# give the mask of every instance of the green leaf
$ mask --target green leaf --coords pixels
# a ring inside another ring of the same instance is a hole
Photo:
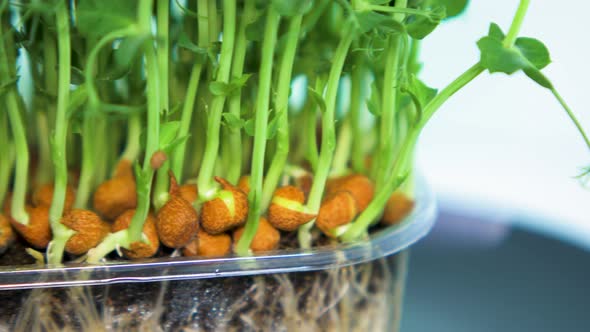
[[[542,42],[534,38],[522,37],[517,38],[514,47],[508,49],[503,46],[503,41],[505,36],[497,24],[493,23],[490,26],[488,36],[481,39],[477,43],[481,53],[482,64],[492,72],[499,71],[510,74],[519,69],[523,69],[531,66],[539,70],[547,66],[551,61],[548,49]]]
[[[384,5],[389,3],[391,1],[389,0],[369,0],[367,1],[369,4],[376,5]]]
[[[517,38],[514,45],[531,64],[536,68],[540,70],[546,67],[551,61],[549,52],[546,46],[540,41],[536,39],[532,38],[525,37]]]
[[[400,89],[402,92],[407,93],[410,97],[415,106],[418,115],[416,121],[421,121],[422,112],[423,108],[437,95],[437,89],[432,88],[428,86],[414,75],[412,74],[402,85]]]
[[[214,95],[223,96],[231,96],[236,94],[245,85],[252,74],[245,74],[237,78],[232,79],[229,83],[220,82],[216,81],[209,84],[209,88],[210,92]]]
[[[139,51],[143,44],[149,37],[144,35],[140,35],[126,38],[122,40],[118,47],[113,53],[115,67],[112,72],[123,73],[128,73],[130,70],[133,62],[137,60],[140,53]]]
[[[162,123],[160,127],[159,144],[160,149],[164,148],[171,144],[176,138],[180,127],[180,121],[171,121]]]
[[[239,130],[245,125],[245,121],[241,119],[236,115],[231,113],[223,113],[222,115],[223,119],[223,123],[231,130]]]
[[[445,8],[446,12],[446,19],[450,18],[455,17],[463,13],[465,10],[468,4],[469,0],[436,0],[432,2],[430,2],[436,4]]]
[[[540,71],[551,62],[549,52],[546,46],[540,41],[533,38],[521,37],[516,40],[514,46],[509,48],[504,47],[503,43],[504,35],[499,27],[495,23],[491,23],[488,36],[481,38],[477,43],[480,53],[480,63],[491,72],[502,72],[507,74],[511,74],[519,70],[523,70],[526,75],[541,86],[550,89],[554,89],[550,80]]]
[[[498,40],[501,41],[502,41],[505,39],[505,35],[497,23],[491,23],[489,28],[488,35],[488,36]]]
[[[234,88],[241,88],[246,85],[247,82],[252,75],[251,73],[246,73],[248,74],[243,74],[242,76],[235,78],[232,79],[230,83]]]
[[[414,75],[411,75],[404,86],[402,86],[402,91],[410,94],[416,97],[416,98],[423,107],[434,98],[437,94],[438,90],[428,86]]]
[[[283,116],[285,111],[283,110],[284,111],[276,112],[274,117],[273,118],[269,123],[267,129],[267,140],[269,140],[275,137],[278,131],[280,117],[282,117]]]
[[[230,87],[228,83],[221,82],[217,81],[209,83],[209,89],[212,94],[218,96],[225,96],[229,95]]]
[[[488,36],[480,39],[477,43],[481,53],[480,60],[481,64],[492,73],[497,72],[502,72],[507,74],[511,74],[527,66],[526,58],[523,57],[522,54],[513,48],[505,48],[500,40]]]
[[[164,151],[169,155],[174,149],[174,148],[187,141],[190,136],[191,135],[184,135],[186,136],[179,137],[174,139],[169,143],[165,145],[160,144],[160,149]]]
[[[244,129],[247,135],[254,137],[255,133],[255,124],[254,117],[251,118],[245,121],[244,125]]]
[[[403,25],[392,17],[387,15],[379,14],[375,12],[371,11],[363,11],[355,14],[356,23],[358,24],[358,28],[357,33],[364,34],[374,30],[378,32],[387,34],[394,33],[400,33],[406,31]]]
[[[184,32],[182,32],[179,37],[178,41],[177,42],[178,47],[184,48],[197,54],[207,55],[208,54],[208,50],[209,49],[200,47],[192,42],[189,38],[187,34]]]
[[[282,16],[290,17],[304,14],[312,8],[312,0],[273,0],[272,3],[273,8]]]
[[[420,15],[412,15],[408,18],[406,26],[407,33],[413,38],[420,40],[424,38],[432,32],[438,26],[442,19],[446,18],[445,8],[441,6],[433,8],[428,16]]]
[[[79,2],[76,14],[76,21],[78,29],[82,34],[99,38],[107,34],[112,31],[128,27],[135,24],[137,12],[137,4],[133,1],[109,0],[85,0]]]
[[[327,107],[324,99],[323,96],[314,89],[312,87],[308,87],[308,92],[310,96],[313,101],[319,108],[322,114],[323,113],[324,113]]]

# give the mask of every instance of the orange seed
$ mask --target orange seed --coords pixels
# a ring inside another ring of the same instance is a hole
[[[172,248],[181,248],[194,238],[199,227],[198,220],[198,214],[191,204],[180,196],[178,184],[172,172],[169,172],[170,178],[170,198],[157,213],[157,217],[156,226],[160,240],[165,245]]]
[[[250,245],[250,249],[254,252],[262,252],[277,249],[280,241],[280,232],[276,229],[262,216],[259,221],[259,225],[255,235]],[[234,231],[233,235],[234,243],[238,242],[244,231],[245,227],[240,227]]]
[[[2,214],[0,214],[0,254],[4,253],[8,248],[15,240],[15,234],[12,228],[8,219]]]
[[[183,256],[188,256],[220,257],[228,255],[231,251],[232,238],[228,234],[224,233],[213,235],[209,234],[203,230],[199,230],[196,237],[183,249]]]
[[[28,225],[24,225],[10,217],[10,221],[15,230],[33,247],[37,249],[42,249],[46,248],[52,237],[49,219],[49,206],[42,206],[34,207],[27,205],[26,210],[29,216],[29,221]]]
[[[347,191],[340,191],[324,200],[320,208],[318,216],[316,220],[316,224],[321,231],[328,236],[333,237],[332,231],[336,228],[349,223],[354,219],[358,212],[357,204],[356,201],[351,193]]]
[[[198,199],[198,189],[196,184],[186,184],[179,187],[179,192],[180,196],[188,202],[192,204],[193,203]]]
[[[54,190],[54,183],[48,183],[38,187],[34,192],[32,196],[32,201],[33,205],[37,206],[44,205],[50,207],[52,203]],[[72,207],[74,203],[75,197],[74,189],[70,184],[66,188],[66,194],[64,204],[64,211],[69,211]]]
[[[247,195],[240,189],[232,185],[225,180],[219,177],[215,177],[215,180],[222,185],[222,190],[218,192],[217,197],[204,203],[201,210],[201,225],[209,234],[218,234],[242,225],[245,221],[248,213],[248,206]]]
[[[327,184],[326,195],[329,196],[338,191],[349,191],[356,200],[359,212],[364,211],[374,197],[374,186],[371,180],[366,176],[359,174],[351,174],[349,175],[329,180]]]
[[[248,195],[250,190],[250,176],[248,175],[242,175],[238,181],[237,187],[243,191],[246,195]]]
[[[157,253],[159,246],[159,240],[156,225],[156,220],[153,214],[149,213],[144,223],[142,232],[150,243],[145,243],[141,241],[132,242],[129,249],[121,249],[126,258],[134,259],[146,258],[151,257]],[[114,222],[111,228],[112,232],[117,232],[128,228],[135,213],[135,209],[130,209],[121,214]]]
[[[301,225],[310,221],[317,216],[316,215],[303,212],[303,205],[305,198],[303,191],[295,186],[287,186],[279,188],[275,192],[273,198],[268,210],[268,221],[277,229],[285,231],[294,231]]]
[[[413,200],[408,197],[408,196],[401,192],[394,192],[387,201],[381,223],[388,225],[393,225],[397,224],[403,220],[412,210],[415,204]]]
[[[74,255],[81,255],[99,244],[105,236],[109,233],[110,227],[107,223],[100,219],[98,215],[92,211],[80,209],[73,209],[64,215],[61,219],[62,224],[76,232],[73,236],[68,239],[65,246],[65,251]]]
[[[118,177],[115,177],[102,183],[95,192],[93,198],[93,205],[95,210],[104,217],[109,220],[113,220],[125,211],[136,207],[137,203],[136,185],[135,180],[132,176],[122,176]]]

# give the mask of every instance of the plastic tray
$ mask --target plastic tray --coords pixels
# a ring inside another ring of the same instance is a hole
[[[138,261],[125,261],[111,262],[100,265],[70,264],[60,267],[16,266],[1,267],[0,272],[0,290],[7,290],[92,285],[105,285],[117,283],[146,282],[257,275],[262,274],[299,272],[325,270],[353,265],[374,260],[397,253],[411,245],[427,234],[434,224],[436,212],[436,201],[433,193],[422,178],[417,178],[416,193],[416,204],[412,213],[398,226],[386,228],[372,234],[369,241],[335,245],[305,250],[299,249],[283,250],[247,257],[235,256],[211,259],[195,259],[183,257],[154,259]]]

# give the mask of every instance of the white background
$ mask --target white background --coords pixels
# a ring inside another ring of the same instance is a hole
[[[583,166],[590,165],[590,154],[576,130],[550,92],[537,86],[524,75],[490,74],[486,72],[448,101],[438,112],[423,132],[418,153],[418,163],[446,207],[485,215],[491,219],[515,222],[590,248],[590,190],[584,188],[574,178]],[[544,71],[579,117],[581,124],[590,130],[590,26],[588,22],[590,3],[582,0],[560,2],[544,0],[532,0],[520,35],[539,38],[549,47],[553,62]],[[475,42],[486,34],[490,22],[497,22],[506,32],[518,5],[518,0],[472,0],[464,17],[447,22],[424,41],[422,58],[425,63],[421,77],[431,86],[441,88],[478,60],[479,54]]]

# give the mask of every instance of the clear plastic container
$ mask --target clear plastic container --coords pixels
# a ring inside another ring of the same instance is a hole
[[[161,258],[136,262],[115,262],[93,266],[69,264],[64,267],[39,267],[33,266],[3,267],[0,272],[0,330],[45,331],[60,330],[161,331],[395,331],[399,327],[402,297],[407,266],[407,248],[428,233],[434,223],[436,208],[434,196],[423,181],[418,181],[414,211],[400,225],[383,229],[372,234],[370,240],[357,243],[326,246],[309,250],[283,250],[250,257],[228,257],[213,259]]]

